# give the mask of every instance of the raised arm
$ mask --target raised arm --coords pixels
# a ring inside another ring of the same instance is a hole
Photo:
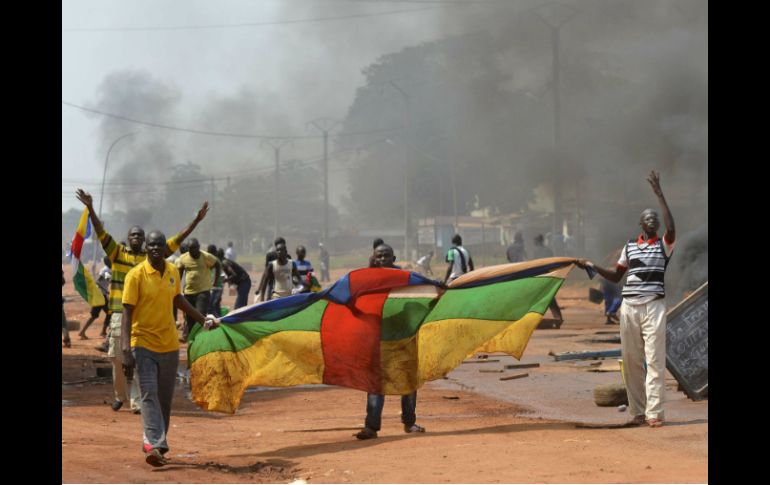
[[[676,237],[674,220],[663,194],[660,184],[660,178],[659,173],[653,170],[647,179],[657,197],[663,213],[663,218],[666,229],[664,236],[665,241],[670,244],[674,243]]]
[[[76,198],[80,201],[85,205],[89,212],[89,216],[94,226],[95,231],[100,235],[103,231],[103,226],[96,212],[93,208],[93,203],[92,196],[88,193],[81,189],[77,189],[76,194]]]
[[[205,217],[209,209],[208,202],[209,201],[205,201],[192,222],[182,231],[175,236],[174,237],[177,246],[181,245],[185,238],[189,236],[196,227]],[[167,247],[165,257],[170,256],[177,248],[173,248]]]

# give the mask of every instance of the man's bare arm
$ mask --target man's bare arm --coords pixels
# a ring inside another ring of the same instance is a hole
[[[614,283],[618,283],[626,273],[627,269],[619,265],[618,265],[612,270],[595,265],[593,262],[581,258],[576,261],[576,265],[582,269],[590,267],[597,271],[604,278]]]
[[[94,226],[95,231],[98,234],[103,232],[103,226],[96,212],[93,208],[93,201],[92,196],[88,193],[81,189],[77,189],[76,194],[76,198],[84,204],[87,208],[89,212],[89,216]]]
[[[663,213],[663,219],[666,226],[666,232],[664,236],[665,240],[669,243],[674,243],[676,235],[674,220],[663,194],[660,184],[660,177],[658,172],[652,171],[647,179],[657,197]]]

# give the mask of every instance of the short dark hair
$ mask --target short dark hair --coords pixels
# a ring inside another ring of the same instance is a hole
[[[452,243],[456,245],[461,245],[462,243],[462,239],[460,235],[459,234],[455,234],[452,239]]]
[[[217,247],[213,244],[209,244],[207,247],[207,252],[213,255],[216,255],[217,251]]]
[[[373,242],[373,249],[375,249],[380,245],[384,244],[384,242],[382,238],[375,238]]]
[[[279,236],[280,237],[275,238],[274,242],[274,246],[276,246],[280,243],[286,244],[286,242],[284,238]]]

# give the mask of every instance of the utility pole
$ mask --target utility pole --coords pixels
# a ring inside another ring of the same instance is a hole
[[[404,163],[404,188],[403,192],[404,202],[404,255],[405,261],[409,261],[408,245],[409,231],[409,211],[408,206],[409,200],[408,169],[409,165],[408,160],[408,138],[410,123],[409,124],[410,100],[410,96],[392,80],[388,83],[393,86],[402,96],[404,100],[403,127]]]
[[[280,231],[279,214],[280,175],[280,150],[285,146],[291,142],[287,139],[275,138],[273,139],[266,139],[262,140],[262,144],[265,144],[273,148],[274,152],[275,166],[275,177],[274,182],[275,186],[274,207],[274,239],[278,237]]]
[[[308,122],[307,125],[313,125],[323,133],[324,148],[323,169],[324,201],[323,239],[324,244],[328,242],[329,236],[329,218],[328,181],[328,135],[331,130],[342,122],[329,118],[318,118],[318,119]]]
[[[561,135],[560,124],[561,103],[560,98],[560,64],[559,59],[560,47],[560,29],[579,12],[578,11],[565,5],[562,6],[571,10],[570,14],[557,24],[553,24],[536,11],[534,13],[550,30],[551,36],[552,58],[552,86],[554,97],[554,146],[557,148],[556,153],[556,168],[553,180],[554,204],[553,235],[561,234],[563,230],[562,223],[563,216],[561,186],[561,163],[559,149]]]

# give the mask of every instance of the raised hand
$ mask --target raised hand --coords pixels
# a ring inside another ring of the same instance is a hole
[[[202,206],[201,208],[198,212],[196,217],[196,221],[200,222],[204,219],[209,209],[208,201],[205,201]]]
[[[93,201],[92,196],[88,193],[81,189],[77,189],[76,194],[76,198],[84,204],[90,210],[92,209],[92,205]]]
[[[660,177],[659,173],[652,170],[647,180],[650,184],[654,192],[658,196],[663,196],[662,190],[660,184]]]

